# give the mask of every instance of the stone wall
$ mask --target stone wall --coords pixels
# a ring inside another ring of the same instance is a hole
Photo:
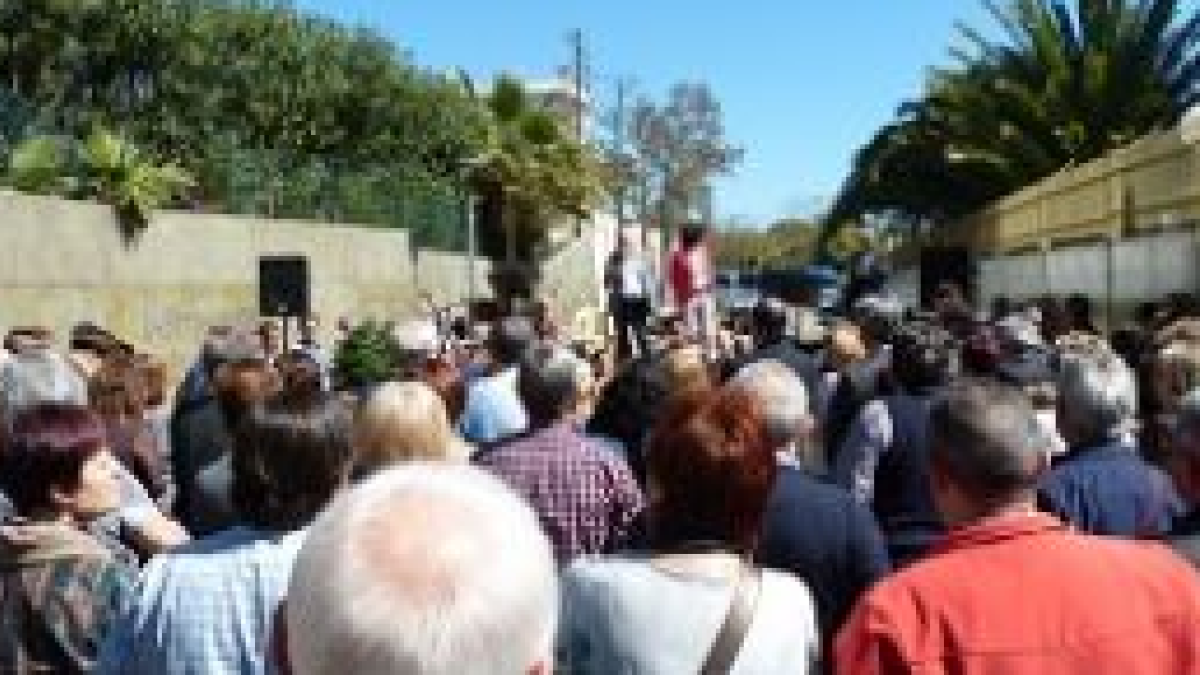
[[[982,253],[995,255],[1035,248],[1055,248],[1088,239],[1106,238],[1117,239],[1194,224],[1200,217],[1200,117],[1187,120],[1177,128],[1146,137],[1090,163],[1058,173],[1002,199],[948,230],[951,236],[971,245]]]
[[[471,264],[465,255],[441,251],[417,250],[415,256],[416,292],[428,292],[437,304],[458,303],[469,295]],[[489,260],[478,256],[474,262],[474,289],[476,297],[485,297],[490,295],[489,276],[492,268]]]
[[[1125,320],[1140,301],[1160,299],[1170,293],[1200,291],[1196,260],[1200,244],[1200,117],[1191,117],[1175,129],[1149,136],[1085,165],[1060,172],[1007,197],[946,230],[931,242],[969,245],[980,257],[978,286],[984,303],[997,296],[1024,299],[1045,295],[1082,294],[1092,298],[1102,319],[1113,325]],[[894,290],[916,293],[916,269],[903,269],[894,279]]]
[[[255,319],[258,314],[258,258],[267,255],[303,255],[309,259],[312,309],[329,329],[339,315],[387,317],[409,312],[415,303],[414,270],[407,232],[320,224],[166,212],[157,215],[150,227],[128,246],[124,243],[107,206],[22,195],[0,194],[0,327],[28,324],[46,325],[62,332],[78,321],[89,320],[106,326],[128,339],[153,350],[177,367],[191,358],[206,325]]]
[[[149,228],[128,245],[122,239],[110,209],[103,205],[0,192],[0,333],[16,325],[45,325],[64,335],[75,322],[91,321],[107,327],[127,339],[164,357],[176,369],[191,360],[206,326],[254,320],[258,317],[258,265],[260,256],[301,255],[309,260],[311,305],[328,336],[338,317],[399,319],[417,312],[419,292],[428,291],[438,303],[461,302],[468,294],[468,261],[461,254],[411,249],[407,231],[315,223],[174,212],[158,212]],[[600,302],[599,267],[602,246],[594,236],[602,228],[593,228],[563,247],[544,267],[541,283],[563,315]],[[475,261],[474,276],[476,297],[490,297],[490,263],[481,257]]]

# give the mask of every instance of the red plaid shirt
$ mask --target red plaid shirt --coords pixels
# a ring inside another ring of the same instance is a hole
[[[477,457],[477,463],[497,475],[528,501],[538,515],[553,545],[559,563],[564,564],[581,555],[609,553],[627,542],[634,522],[644,505],[643,495],[632,474],[620,459],[578,433],[568,424],[560,424],[521,437]]]

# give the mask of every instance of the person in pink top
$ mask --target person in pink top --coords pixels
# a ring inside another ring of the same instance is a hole
[[[712,294],[713,274],[708,247],[708,231],[703,225],[691,224],[681,227],[678,244],[669,259],[669,281],[672,297],[690,337],[704,346],[707,352],[711,353],[714,339],[715,307]]]

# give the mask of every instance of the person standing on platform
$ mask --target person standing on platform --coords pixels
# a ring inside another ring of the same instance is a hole
[[[610,297],[610,311],[613,317],[617,336],[617,354],[620,359],[625,360],[633,357],[633,342],[636,341],[639,355],[646,355],[649,350],[647,324],[651,311],[652,280],[648,266],[643,258],[630,243],[628,238],[623,235],[618,240],[617,247],[608,259],[605,272],[605,285]]]
[[[713,271],[707,244],[709,231],[702,225],[689,223],[680,230],[678,245],[669,259],[669,281],[673,298],[689,337],[704,347],[706,354],[712,356],[715,336],[715,305],[713,295]]]

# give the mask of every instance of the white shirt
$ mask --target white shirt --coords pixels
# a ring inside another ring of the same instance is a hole
[[[649,296],[649,286],[648,275],[645,263],[637,256],[626,256],[620,263],[617,270],[618,292],[621,297],[628,298],[640,298]]]
[[[563,612],[558,645],[558,665],[562,671],[582,675],[607,675],[613,673],[636,673],[640,675],[673,675],[697,672],[723,622],[734,592],[730,580],[683,576],[657,569],[649,560],[636,557],[614,556],[578,560],[564,572],[562,583]],[[788,574],[764,569],[761,590],[753,618],[730,674],[735,675],[773,675],[780,673],[803,675],[816,672],[819,638],[814,603],[806,584]]]

